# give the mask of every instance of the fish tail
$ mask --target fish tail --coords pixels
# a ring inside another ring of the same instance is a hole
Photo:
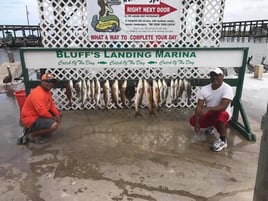
[[[189,97],[187,100],[187,104],[190,105],[191,103],[191,101]]]
[[[72,107],[72,101],[69,101],[68,105],[66,106],[71,107]]]
[[[116,102],[116,107],[120,109],[122,109],[122,107],[117,103]]]
[[[155,110],[150,110],[149,113],[150,116],[153,116],[151,115],[156,116],[155,112],[153,111]]]
[[[142,114],[138,111],[135,112],[135,117],[139,116],[142,117]]]

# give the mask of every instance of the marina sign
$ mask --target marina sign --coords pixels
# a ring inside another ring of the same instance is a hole
[[[22,49],[26,67],[30,69],[51,68],[150,68],[159,67],[163,68],[184,67],[238,67],[242,66],[244,50],[241,48],[199,48],[185,49],[181,48],[169,49],[164,48],[144,49],[70,49],[62,48],[49,49],[38,48],[34,49]]]

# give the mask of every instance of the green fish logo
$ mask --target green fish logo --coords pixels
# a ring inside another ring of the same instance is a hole
[[[99,61],[98,64],[107,64],[107,62],[103,61]]]
[[[148,64],[156,64],[158,62],[154,61],[149,61]]]

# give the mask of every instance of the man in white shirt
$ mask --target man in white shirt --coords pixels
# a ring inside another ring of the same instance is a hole
[[[195,128],[195,132],[199,132],[201,128],[208,128],[208,130],[211,130],[211,127],[215,127],[219,133],[221,137],[210,147],[214,151],[221,151],[227,147],[227,141],[226,137],[227,133],[228,122],[231,118],[232,113],[231,112],[231,102],[233,98],[233,92],[232,87],[223,81],[223,76],[224,78],[223,72],[220,68],[216,68],[209,72],[211,83],[207,85],[202,87],[198,95],[198,101],[197,106],[195,110],[195,114],[190,118],[190,124]]]

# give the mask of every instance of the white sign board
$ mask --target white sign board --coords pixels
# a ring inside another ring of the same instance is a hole
[[[92,41],[154,41],[174,41],[178,40],[180,29],[181,5],[180,1],[174,0],[122,0],[99,0],[97,1],[87,0],[88,16],[90,24],[88,28],[89,32],[89,40]]]
[[[151,68],[155,67],[159,68],[188,67],[241,67],[244,53],[243,49],[230,49],[226,50],[221,48],[219,49],[215,48],[211,49],[163,49],[159,48],[149,49],[71,49],[62,48],[58,49],[46,49],[48,50],[40,49],[28,50],[23,52],[26,68],[30,69],[51,68]]]

